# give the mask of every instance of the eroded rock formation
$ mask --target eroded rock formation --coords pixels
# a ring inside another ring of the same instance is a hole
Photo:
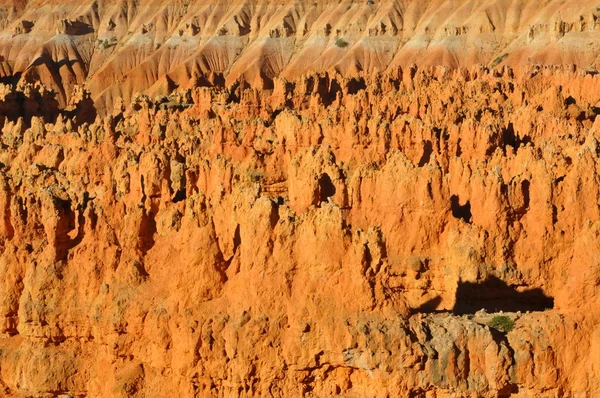
[[[272,91],[254,88],[243,79],[227,86],[222,76],[214,73],[194,87],[161,98],[141,94],[110,116],[95,115],[89,92],[79,87],[68,108],[46,108],[53,94],[40,85],[3,85],[0,103],[0,249],[1,290],[0,386],[3,396],[281,396],[545,397],[599,395],[598,312],[600,208],[599,203],[600,76],[575,68],[484,68],[409,67],[378,74],[310,73],[294,79],[274,78]],[[489,316],[479,310],[510,313],[516,327],[506,335],[485,326]]]
[[[86,84],[99,110],[109,113],[121,101],[127,104],[138,93],[167,95],[172,88],[189,88],[213,72],[224,74],[228,84],[242,78],[255,87],[271,87],[275,78],[282,77],[290,80],[312,71],[340,72],[346,76],[389,70],[414,64],[468,67],[478,64],[519,66],[534,64],[556,65],[573,64],[593,70],[599,66],[600,44],[600,9],[597,1],[537,0],[500,1],[494,0],[449,1],[445,0],[297,0],[293,1],[249,0],[218,1],[208,0],[177,1],[173,0],[141,1],[110,0],[48,1],[4,0],[0,2],[0,80],[40,81],[55,91],[61,106],[67,104],[76,86]]]
[[[15,397],[241,397],[262,396],[285,397],[600,397],[600,313],[598,302],[600,243],[600,75],[600,11],[595,1],[397,0],[334,1],[61,1],[0,0],[0,315],[0,396]],[[500,311],[515,321],[514,330],[504,333],[487,325]]]

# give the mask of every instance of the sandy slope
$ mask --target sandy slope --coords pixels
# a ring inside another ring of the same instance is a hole
[[[210,72],[224,73],[229,83],[242,76],[255,86],[271,86],[273,77],[282,76],[290,79],[309,71],[336,70],[346,75],[390,69],[411,64],[457,66],[509,64],[513,66],[530,63],[571,64],[587,67],[597,65],[600,52],[600,12],[597,1],[537,0],[480,0],[458,1],[427,0],[321,1],[309,0],[287,1],[208,1],[204,0],[102,1],[4,1],[0,13],[5,16],[0,23],[0,78],[14,76],[26,80],[39,79],[59,92],[61,104],[66,102],[76,84],[86,84],[101,109],[122,101],[128,102],[134,93],[145,91],[165,94],[174,87],[186,87]]]

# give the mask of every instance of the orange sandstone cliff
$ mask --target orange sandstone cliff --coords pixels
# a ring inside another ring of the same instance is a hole
[[[600,393],[600,78],[595,69],[600,52],[596,3],[583,1],[468,1],[270,2],[98,1],[90,3],[0,1],[0,252],[0,397],[33,397],[596,397]],[[510,332],[488,326],[499,313],[515,321]]]

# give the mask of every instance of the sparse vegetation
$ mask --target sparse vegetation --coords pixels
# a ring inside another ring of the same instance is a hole
[[[349,42],[348,42],[342,38],[339,38],[335,41],[335,45],[340,48],[345,48],[349,46]]]
[[[503,315],[494,316],[488,324],[489,327],[496,329],[504,333],[510,332],[514,327],[514,322],[509,316]]]
[[[263,173],[256,171],[254,172],[252,172],[250,176],[252,182],[259,182],[262,180],[263,174]]]
[[[491,65],[492,69],[493,68],[497,66],[501,63],[507,58],[509,54],[507,53],[505,53],[500,56],[494,59],[494,60]]]
[[[102,40],[98,40],[98,47],[102,49],[107,49],[111,47],[116,46],[117,42],[116,37],[110,37],[112,38]]]

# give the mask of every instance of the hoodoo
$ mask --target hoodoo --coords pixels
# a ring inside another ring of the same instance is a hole
[[[0,397],[483,397],[600,397],[600,97],[600,3],[592,1],[409,0],[271,1],[0,0]]]

